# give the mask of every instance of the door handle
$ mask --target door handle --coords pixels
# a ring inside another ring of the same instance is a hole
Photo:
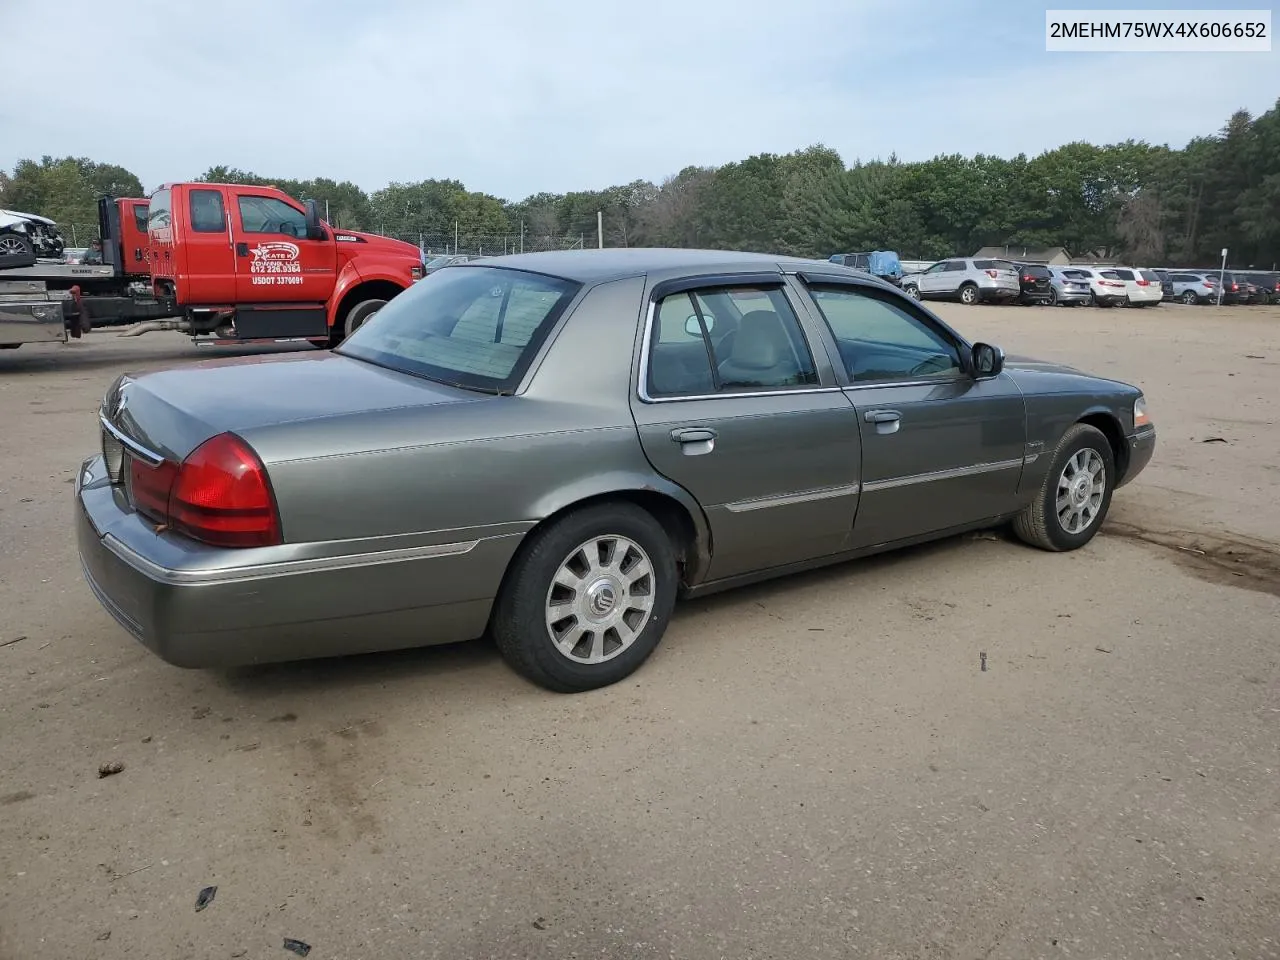
[[[242,257],[249,257],[249,248],[247,242],[236,242],[235,249],[236,255]]]
[[[893,410],[871,410],[864,413],[864,418],[867,422],[875,424],[886,424],[898,422],[901,418],[900,412]]]
[[[717,433],[710,429],[676,429],[671,432],[672,440],[679,443],[698,443],[714,441],[717,437]]]
[[[717,434],[714,430],[702,428],[679,428],[671,431],[671,439],[680,444],[681,453],[686,456],[697,456],[709,454],[714,451]]]

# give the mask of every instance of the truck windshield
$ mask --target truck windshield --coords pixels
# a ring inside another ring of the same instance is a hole
[[[395,370],[460,387],[494,393],[512,393],[547,335],[581,286],[568,280],[504,268],[468,267],[434,272],[389,302],[347,339],[335,352]]]

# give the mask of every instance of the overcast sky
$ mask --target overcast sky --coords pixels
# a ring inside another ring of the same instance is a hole
[[[220,5],[172,0],[0,0],[0,31],[9,64],[0,98],[0,168],[24,157],[75,155],[126,165],[151,189],[160,181],[190,178],[219,163],[280,177],[351,179],[370,191],[396,179],[457,178],[471,188],[515,200],[535,192],[595,189],[640,178],[657,181],[689,164],[719,164],[764,151],[785,152],[820,141],[839,150],[846,162],[890,155],[913,161],[942,153],[1034,154],[1078,138],[1107,143],[1130,138],[1181,146],[1191,137],[1216,131],[1235,108],[1266,111],[1280,94],[1280,46],[1263,54],[1047,54],[1044,49],[1045,4],[1019,0],[509,0],[224,0]]]

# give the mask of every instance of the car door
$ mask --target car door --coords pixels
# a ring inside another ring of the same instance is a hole
[[[927,295],[936,295],[944,292],[945,282],[944,274],[950,270],[952,265],[952,261],[942,261],[933,265],[920,276],[918,288],[921,293]]]
[[[336,281],[336,247],[330,234],[324,240],[307,238],[306,215],[301,208],[251,188],[231,190],[234,196],[234,236],[237,270],[237,295],[240,303],[296,303],[320,304],[328,299]]]
[[[837,553],[845,541],[856,511],[861,439],[853,406],[840,389],[829,360],[789,298],[780,273],[672,279],[653,288],[632,408],[644,452],[656,470],[690,492],[704,509],[712,534],[712,556],[707,578],[717,580]]]
[[[1007,514],[1014,509],[1026,451],[1025,405],[1021,392],[1008,374],[979,379],[968,372],[968,345],[909,298],[868,286],[812,278],[807,283],[816,307],[829,326],[848,384],[844,390],[857,411],[862,445],[861,494],[848,548],[859,549],[932,533]]]
[[[189,275],[186,300],[189,305],[212,305],[233,303],[237,295],[235,255],[230,228],[226,213],[226,190],[222,187],[189,187],[184,190],[186,201],[182,213],[186,221],[186,230],[182,232],[186,249],[186,266]]]

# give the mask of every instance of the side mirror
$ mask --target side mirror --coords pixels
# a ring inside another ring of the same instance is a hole
[[[304,203],[306,222],[306,238],[312,240],[324,240],[326,236],[321,220],[319,206],[316,200],[308,200]]]
[[[687,317],[684,325],[685,331],[690,337],[702,338],[702,328],[699,322],[699,317],[695,314]],[[704,320],[708,334],[714,329],[715,323],[714,317],[710,315],[704,315]]]
[[[979,379],[993,378],[1001,373],[1003,369],[1005,357],[1004,351],[1000,347],[982,343],[975,343],[972,348],[971,355],[971,371],[974,378]]]

